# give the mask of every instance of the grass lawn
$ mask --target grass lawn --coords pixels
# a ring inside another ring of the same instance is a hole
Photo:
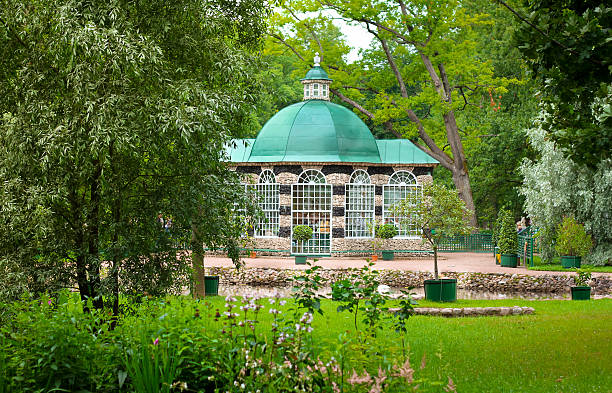
[[[504,300],[460,300],[452,305],[420,301],[418,307],[449,307],[522,306],[535,307],[535,315],[500,317],[474,317],[450,318],[426,316],[416,316],[409,319],[407,339],[413,367],[418,367],[424,353],[427,359],[426,373],[432,378],[450,376],[457,386],[458,392],[610,392],[612,388],[612,299],[584,301],[532,301],[508,299]],[[323,303],[324,316],[315,315],[313,338],[321,357],[340,346],[338,338],[343,332],[354,331],[352,314],[336,312],[337,303],[327,301]],[[383,357],[402,359],[401,337],[389,326],[380,332],[376,341],[360,351],[352,351],[348,360],[352,366],[359,369]],[[258,329],[269,330],[271,321],[268,314],[261,314],[264,319]],[[223,307],[223,300],[212,300],[212,308]]]
[[[530,270],[547,271],[572,271],[575,269],[569,269],[563,268],[558,257],[554,259],[552,264],[546,264],[542,263],[541,257],[537,255],[534,255],[534,266],[529,268]],[[612,273],[612,266],[597,266],[582,264],[582,269],[586,269],[595,272],[599,272]]]

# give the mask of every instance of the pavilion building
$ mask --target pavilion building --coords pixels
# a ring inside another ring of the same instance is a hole
[[[406,198],[421,198],[421,185],[432,180],[432,172],[438,162],[407,139],[377,140],[363,121],[349,109],[330,102],[330,85],[332,81],[320,65],[317,56],[313,67],[301,81],[304,87],[303,101],[284,108],[267,121],[255,139],[235,140],[228,152],[232,168],[243,175],[244,183],[256,189],[260,206],[266,216],[255,225],[253,233],[255,248],[275,251],[288,255],[362,255],[370,252],[374,223],[394,223],[398,229],[398,236],[387,241],[385,248],[403,252],[424,249],[419,230],[409,217],[397,217],[392,208],[395,203]],[[314,237],[303,247],[292,240],[292,228],[298,225],[307,225],[313,227]]]

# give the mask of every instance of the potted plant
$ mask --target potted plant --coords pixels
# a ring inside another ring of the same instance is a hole
[[[424,186],[421,200],[414,207],[414,201],[405,200],[400,202],[396,209],[400,217],[413,217],[421,231],[424,243],[431,245],[434,255],[434,279],[424,281],[426,299],[436,301],[456,301],[456,279],[440,279],[438,272],[438,247],[445,237],[454,235],[470,233],[471,228],[467,221],[471,212],[465,207],[465,203],[460,199],[456,191],[433,183]]]
[[[565,217],[558,228],[557,241],[555,247],[560,256],[562,266],[565,268],[581,268],[581,258],[585,256],[589,251],[593,244],[591,236],[587,234],[583,225],[579,223],[572,217]]]
[[[500,217],[501,225],[497,239],[498,239],[498,244],[500,255],[501,253],[500,263],[502,267],[507,267],[516,268],[518,259],[517,251],[518,247],[518,238],[512,214],[508,209],[501,209],[498,216]]]
[[[313,235],[313,230],[310,226],[302,225],[298,225],[293,227],[293,237],[294,241],[298,242],[299,249],[304,250],[304,243],[311,239]],[[306,255],[295,255],[295,264],[306,264]]]
[[[386,244],[385,240],[390,239],[396,236],[398,232],[396,226],[390,223],[386,223],[375,227],[375,238],[381,239],[381,244]],[[382,250],[382,256],[383,260],[394,260],[394,250]]]
[[[591,278],[591,272],[585,270],[577,269],[577,275],[573,277],[575,285],[571,287],[571,292],[572,300],[590,300],[591,287],[589,285]]]

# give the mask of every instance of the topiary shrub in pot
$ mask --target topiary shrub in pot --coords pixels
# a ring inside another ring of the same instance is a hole
[[[580,268],[581,264],[581,258],[585,256],[589,252],[593,245],[592,237],[586,233],[584,226],[576,221],[573,217],[565,217],[559,226],[557,232],[557,241],[555,247],[561,258],[561,263],[564,268]]]
[[[390,239],[394,237],[398,234],[397,228],[392,223],[386,223],[381,225],[377,225],[375,229],[375,237],[381,239],[386,246],[385,240]],[[394,260],[394,251],[386,249],[382,251],[383,260]]]
[[[500,209],[499,216],[501,219],[501,225],[498,236],[498,245],[501,255],[500,262],[502,267],[510,267],[514,268],[517,267],[517,259],[518,239],[513,217],[511,212],[506,209]]]
[[[298,250],[302,250],[301,254],[304,254],[304,243],[311,239],[313,235],[313,230],[310,226],[302,225],[298,225],[293,227],[293,239],[297,242],[298,246]],[[306,264],[306,255],[295,255],[295,264]]]
[[[574,286],[570,287],[571,291],[572,300],[590,300],[591,287],[589,286],[591,278],[591,272],[585,270],[577,269],[577,275],[573,277],[574,279]]]
[[[436,184],[428,184],[423,187],[422,197],[415,205],[414,201],[404,200],[398,205],[397,212],[400,217],[413,217],[421,231],[424,243],[431,245],[434,255],[434,279],[424,281],[426,299],[436,301],[456,301],[456,279],[440,279],[438,273],[438,249],[441,242],[448,236],[466,234],[472,229],[468,223],[468,219],[471,214],[455,190]]]

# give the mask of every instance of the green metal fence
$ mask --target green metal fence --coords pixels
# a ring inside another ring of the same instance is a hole
[[[444,252],[480,252],[485,253],[494,251],[491,233],[476,233],[478,234],[460,235],[449,236],[442,240],[442,243],[440,244],[439,251]]]
[[[527,227],[518,233],[518,248],[517,253],[521,261],[524,266],[534,266],[534,262],[533,257],[535,247],[534,246],[534,235],[536,231],[535,228]]]

